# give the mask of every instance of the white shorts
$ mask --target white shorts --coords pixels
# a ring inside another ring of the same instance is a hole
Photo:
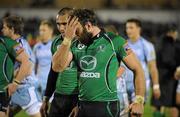
[[[42,103],[41,99],[34,86],[29,86],[31,87],[26,87],[18,88],[16,92],[12,95],[11,99],[11,103],[12,105],[14,104],[19,106],[29,115],[33,115],[39,113],[41,105],[42,105]]]

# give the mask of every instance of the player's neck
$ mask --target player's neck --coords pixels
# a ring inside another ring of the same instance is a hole
[[[42,43],[45,43],[50,42],[48,41],[52,38],[50,38],[42,40]]]
[[[92,37],[94,37],[98,34],[100,33],[101,29],[100,28],[95,26],[93,32],[92,33]]]
[[[138,41],[140,39],[140,35],[135,35],[137,36],[134,36],[130,38],[131,42],[135,42],[134,43]]]

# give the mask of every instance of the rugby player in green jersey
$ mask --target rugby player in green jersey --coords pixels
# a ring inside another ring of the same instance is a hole
[[[7,112],[7,110],[9,102],[9,96],[10,96],[16,91],[17,87],[25,77],[26,73],[28,74],[29,73],[30,63],[28,59],[27,55],[21,45],[15,41],[9,38],[5,37],[0,37],[0,56],[1,54],[0,61],[0,117],[4,117],[8,115]],[[15,77],[13,79],[14,69],[14,65],[15,61],[18,61],[23,64],[21,64],[19,71]]]
[[[72,110],[77,104],[78,98],[78,93],[77,74],[77,69],[73,60],[66,70],[60,73],[56,72],[54,72],[51,68],[48,78],[48,80],[45,93],[43,104],[41,108],[41,113],[43,116],[47,115],[48,105],[49,98],[52,96],[53,92],[55,92],[54,95],[53,101],[52,101],[50,109],[48,116],[51,117],[68,117]],[[56,20],[57,27],[60,33],[52,42],[51,51],[53,55],[56,51],[60,43],[61,44],[62,43],[64,35],[65,29],[67,22],[68,17],[71,12],[72,14],[73,9],[72,8],[64,7],[66,8],[62,8],[58,13]]]
[[[123,38],[112,33],[107,33],[100,29],[97,23],[97,19],[95,14],[93,11],[86,9],[79,9],[74,11],[72,16],[68,19],[68,23],[66,27],[65,34],[63,41],[59,48],[57,50],[53,57],[52,63],[52,67],[54,71],[58,71],[62,72],[69,64],[71,60],[74,60],[78,68],[78,73],[79,95],[79,108],[78,117],[119,117],[119,103],[117,95],[116,82],[117,77],[116,76],[119,65],[121,60],[134,72],[135,76],[135,88],[136,96],[135,101],[131,104],[129,108],[133,116],[133,114],[140,116],[143,114],[144,106],[145,83],[144,74],[141,66],[134,54],[128,46],[127,42]],[[79,41],[72,43],[72,40],[75,36]]]

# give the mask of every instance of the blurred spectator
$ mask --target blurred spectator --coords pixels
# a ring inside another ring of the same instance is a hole
[[[177,29],[175,25],[168,25],[167,28],[167,32],[166,30],[165,34],[160,41],[159,45],[158,43],[157,54],[157,64],[159,72],[159,80],[160,84],[161,96],[159,100],[153,98],[152,100],[152,104],[157,107],[158,110],[164,110],[163,108],[165,107],[169,107],[170,109],[170,116],[173,117],[178,117],[178,111],[176,107],[176,103],[175,101],[177,85],[178,81],[174,78],[174,74],[177,66],[179,66],[179,64],[177,58],[179,56],[177,52],[177,44],[176,40],[178,35]],[[155,117],[159,117],[156,115],[160,115],[163,116],[163,114],[164,112],[159,113],[158,111],[154,114]]]
[[[39,35],[40,33],[39,39],[40,39],[38,43],[34,46],[34,50],[33,50],[35,55],[36,61],[36,67],[35,72],[40,84],[40,90],[42,94],[43,97],[45,90],[47,82],[48,75],[51,65],[52,54],[51,53],[51,47],[53,35],[53,31],[54,29],[53,24],[49,21],[45,20],[43,21],[42,21],[39,27]]]

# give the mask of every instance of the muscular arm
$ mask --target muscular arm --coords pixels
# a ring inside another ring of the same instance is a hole
[[[16,58],[17,61],[21,63],[20,67],[16,75],[15,79],[19,81],[21,81],[32,72],[32,64],[29,59],[29,57],[25,51],[24,51],[20,53]]]
[[[154,98],[158,99],[159,98],[161,94],[159,86],[159,78],[158,80],[159,76],[157,68],[156,63],[156,61],[155,60],[152,60],[148,62],[149,71],[152,79],[153,85],[153,94]]]
[[[59,47],[56,52],[53,56],[52,65],[53,70],[57,72],[62,72],[70,63],[72,59],[72,54],[70,50],[71,42],[74,37],[75,37],[75,33],[77,28],[78,22],[78,18],[74,17],[73,18],[70,22],[70,19],[68,19],[68,23],[66,27],[65,34],[65,36],[62,43]]]
[[[148,62],[149,71],[152,79],[153,85],[158,84],[159,84],[159,81],[158,76],[159,76],[156,64],[156,61],[154,60],[152,60]]]
[[[131,53],[123,59],[124,63],[134,72],[135,78],[135,91],[136,95],[140,95],[144,97],[145,91],[145,82],[144,73],[140,63],[136,57],[133,52]]]
[[[52,63],[52,69],[56,72],[62,72],[69,64],[72,59],[72,53],[70,52],[70,48],[71,42],[67,42],[70,44],[66,44],[62,43],[53,56]]]
[[[29,59],[29,57],[26,53],[25,51],[22,51],[16,58],[17,61],[21,63],[20,66],[19,70],[17,70],[15,76],[14,81],[7,86],[8,90],[8,94],[11,96],[16,90],[18,85],[20,85],[21,81],[25,78],[30,74],[31,74],[32,70],[32,64]]]

